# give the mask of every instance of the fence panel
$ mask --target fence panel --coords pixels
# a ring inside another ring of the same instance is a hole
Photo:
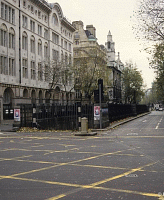
[[[36,124],[37,128],[42,129],[66,130],[78,130],[78,103],[75,103],[70,105],[52,104],[53,105],[48,104],[44,104],[36,105]],[[102,110],[102,115],[104,126],[103,125],[104,128],[109,125],[109,122],[113,122],[114,121],[132,116],[146,112],[148,112],[148,107],[145,105],[140,105],[120,104],[104,104]],[[20,104],[21,118],[20,126],[23,127],[32,127],[33,125],[33,105],[29,104]],[[84,105],[81,105],[81,117],[84,117],[88,118],[88,128],[94,128],[94,104],[89,104]]]

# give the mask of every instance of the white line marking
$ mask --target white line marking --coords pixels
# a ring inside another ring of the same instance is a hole
[[[157,125],[155,129],[158,129],[160,124],[162,121],[163,117],[162,117]]]

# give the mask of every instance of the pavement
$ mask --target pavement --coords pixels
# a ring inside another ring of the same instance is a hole
[[[14,120],[4,120],[0,122],[0,131],[5,132],[9,132],[13,131],[13,126]]]

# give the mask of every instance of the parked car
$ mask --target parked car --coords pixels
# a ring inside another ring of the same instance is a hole
[[[157,110],[162,111],[163,111],[163,108],[161,107]]]

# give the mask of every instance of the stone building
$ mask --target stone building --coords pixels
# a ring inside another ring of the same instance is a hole
[[[56,83],[55,87],[51,91],[51,97],[49,92],[50,85],[50,81],[47,77],[46,64],[49,61],[56,59],[61,60],[64,56],[64,61],[68,60],[72,63],[73,57],[73,33],[75,29],[72,25],[63,15],[62,9],[58,3],[49,4],[44,0],[1,0],[0,7],[0,120],[12,118],[14,106],[21,103],[42,103],[51,102],[58,100],[62,102],[66,99],[66,94],[70,100],[74,95],[66,93],[72,88],[72,80],[68,81],[67,85],[63,87],[62,81]]]
[[[107,65],[108,67],[111,71],[110,75],[111,85],[109,88],[108,95],[109,93],[109,102],[121,103],[122,101],[122,92],[123,94],[122,88],[122,84],[121,75],[124,68],[124,64],[123,64],[120,59],[120,55],[119,52],[117,56],[115,53],[115,44],[113,41],[112,36],[110,31],[109,30],[107,37],[107,41],[105,45],[107,50]]]
[[[96,34],[96,28],[92,25],[87,25],[85,30],[84,25],[82,21],[75,21],[72,23],[76,30],[74,33],[74,62],[74,66],[77,67],[77,75],[75,72],[75,82],[76,96],[77,100],[80,96],[86,97],[90,97],[94,95],[93,94],[94,90],[98,88],[97,82],[98,84],[98,79],[101,78],[104,80],[104,86],[106,86],[108,82],[109,78],[108,77],[109,75],[107,71],[107,54],[106,49],[103,45],[99,45],[97,41]]]

